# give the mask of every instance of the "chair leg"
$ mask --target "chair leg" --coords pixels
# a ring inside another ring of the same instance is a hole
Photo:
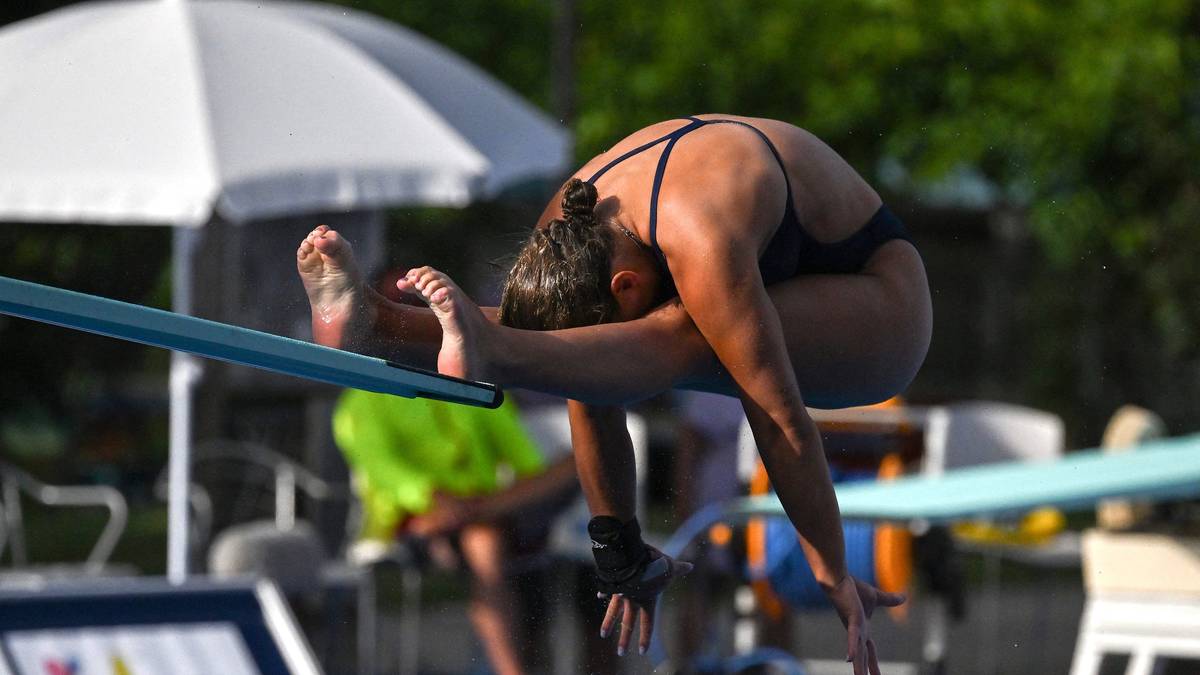
[[[362,577],[358,585],[357,612],[357,670],[360,675],[376,675],[375,665],[376,657],[377,623],[376,594],[374,572],[371,567],[367,566],[361,570]]]
[[[1134,651],[1126,670],[1126,675],[1151,675],[1155,662],[1155,654],[1153,650],[1148,648],[1143,647]]]
[[[417,675],[419,666],[420,620],[422,579],[421,572],[413,567],[405,567],[401,573],[401,582],[403,598],[402,602],[400,634],[400,675]]]
[[[931,594],[924,598],[927,607],[922,654],[923,672],[928,673],[942,672],[946,654],[948,627],[948,614],[945,600],[937,595]]]
[[[1077,648],[1074,656],[1070,675],[1096,675],[1099,671],[1103,655],[1103,652],[1096,645],[1089,642],[1082,642]]]
[[[1075,650],[1069,675],[1096,675],[1099,671],[1103,654],[1100,646],[1092,636],[1092,626],[1094,610],[1090,598],[1086,603],[1081,617]]]
[[[989,675],[995,675],[999,669],[998,647],[1001,635],[1001,588],[1002,562],[1000,554],[994,551],[989,550],[984,552],[984,585],[986,596],[986,609],[983,613],[986,635],[980,660],[981,664],[980,672]]]

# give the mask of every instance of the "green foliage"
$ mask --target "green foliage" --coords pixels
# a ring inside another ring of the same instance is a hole
[[[496,76],[535,104],[548,108],[550,93],[549,83],[551,43],[550,23],[553,5],[545,0],[456,0],[452,2],[396,2],[392,0],[335,0],[334,4],[340,4],[380,16],[423,34]]]
[[[139,373],[152,373],[149,381],[162,382],[167,371],[167,352],[42,323],[0,316],[0,340],[7,364],[0,392],[0,450],[13,458],[62,466],[61,455],[81,456],[88,448],[80,448],[80,436],[114,428],[142,401],[130,401],[129,391],[138,391]],[[61,287],[139,304],[166,307],[169,281],[170,232],[164,228],[83,225],[5,224],[0,231],[0,275]],[[130,428],[124,431],[151,440],[152,431]]]

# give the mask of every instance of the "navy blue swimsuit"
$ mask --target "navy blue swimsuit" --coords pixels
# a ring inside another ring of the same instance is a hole
[[[738,124],[754,131],[765,142],[784,174],[787,196],[782,220],[759,260],[759,269],[766,286],[804,274],[847,274],[859,272],[874,251],[891,239],[911,240],[902,222],[885,206],[881,206],[866,225],[848,238],[833,243],[822,243],[813,238],[801,225],[795,212],[791,187],[779,153],[765,134],[752,125],[736,120],[703,120],[689,116],[690,123],[666,135],[628,151],[607,164],[588,179],[591,184],[620,162],[662,143],[666,144],[659,159],[652,186],[649,221],[650,246],[665,268],[665,258],[657,242],[657,217],[659,193],[670,152],[681,137],[705,125],[721,123]]]

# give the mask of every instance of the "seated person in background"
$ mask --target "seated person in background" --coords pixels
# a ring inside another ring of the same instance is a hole
[[[549,512],[565,504],[578,488],[573,457],[567,456],[549,467],[522,426],[511,400],[495,410],[349,390],[339,400],[333,419],[334,438],[351,468],[364,511],[363,537],[389,541],[396,537],[417,537],[429,541],[435,551],[451,551],[446,542],[453,539],[472,578],[470,618],[497,675],[525,673],[517,647],[516,597],[506,578],[506,565],[520,548],[529,553],[544,544],[545,533],[531,533],[527,525],[531,520],[549,523]]]

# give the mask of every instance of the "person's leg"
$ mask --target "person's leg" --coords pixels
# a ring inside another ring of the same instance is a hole
[[[917,371],[928,345],[931,319],[928,287],[920,257],[908,243],[894,240],[879,250],[860,275],[807,275],[768,288],[777,307],[800,388],[808,404],[818,407],[836,407],[880,401],[901,390]],[[728,381],[706,342],[680,303],[672,302],[635,321],[552,332],[519,331],[495,326],[495,308],[476,309],[461,295],[455,308],[463,326],[482,315],[488,324],[451,339],[471,338],[484,364],[479,378],[595,403],[617,404],[640,400],[673,387],[732,393]],[[368,351],[429,367],[444,337],[437,315],[428,309],[393,303],[365,288],[348,243],[323,225],[312,232],[298,247],[298,267],[312,306],[314,340],[327,346]],[[454,362],[449,369],[462,369],[464,364]]]
[[[367,287],[357,266],[350,243],[329,227],[319,226],[302,241],[297,252],[297,267],[310,303],[314,341],[321,345],[375,355],[425,367],[434,367],[443,337],[440,321],[429,308],[393,303]],[[670,385],[675,378],[660,379],[652,376],[664,373],[703,373],[697,379],[716,380],[720,371],[702,336],[695,330],[681,305],[675,303],[661,308],[642,320],[620,324],[617,333],[610,330],[618,324],[610,324],[593,337],[588,329],[565,331],[567,342],[561,346],[572,352],[605,349],[605,360],[620,367],[610,374],[635,386],[624,392],[599,384],[598,391],[643,398]],[[613,347],[627,341],[637,347],[630,356],[639,356],[644,347],[664,343],[664,339],[675,342],[676,349],[660,357],[659,369],[640,381],[630,361],[623,361]],[[496,317],[495,308],[479,308],[483,316],[494,324]],[[507,364],[507,369],[517,372],[526,370],[516,362]],[[515,362],[526,355],[512,355]],[[532,332],[518,331],[528,338]],[[531,361],[536,361],[536,355],[527,355]],[[583,397],[595,400],[599,395]]]
[[[800,390],[808,406],[826,409],[881,402],[903,391],[915,377],[928,351],[932,328],[932,306],[924,266],[919,254],[908,242],[891,241],[875,253],[861,273],[853,275],[816,275],[773,286],[768,290],[779,311],[787,345]]]
[[[367,284],[356,262],[351,244],[336,231],[321,225],[308,234],[297,249],[297,268],[310,303],[313,338],[317,344],[394,360],[421,367],[434,368],[442,334],[441,326],[429,308],[392,302]],[[485,315],[495,320],[495,308],[481,308]]]
[[[420,292],[444,326],[438,365],[440,372],[550,393],[593,404],[621,404],[641,400],[675,386],[729,392],[729,384],[706,341],[678,302],[669,303],[644,317],[627,322],[545,332],[510,329],[490,322],[446,276],[424,267],[401,283]],[[767,289],[779,312],[792,362],[805,403],[818,407],[839,407],[878,402],[906,387],[923,360],[931,331],[930,300],[923,265],[918,254],[907,242],[893,240],[879,250],[860,274],[802,276]]]
[[[435,363],[437,346],[441,339],[441,329],[432,313],[426,308],[401,305],[391,302],[368,287],[356,262],[350,242],[326,226],[321,225],[308,234],[297,249],[297,268],[310,303],[313,340],[321,345],[389,358],[402,359],[409,363],[428,366]]]
[[[460,534],[460,545],[464,559],[472,574],[470,617],[479,638],[497,675],[512,675],[524,672],[516,647],[518,624],[513,614],[516,598],[506,579],[504,569],[508,556],[504,533],[498,526],[487,524],[476,524],[465,527]]]

